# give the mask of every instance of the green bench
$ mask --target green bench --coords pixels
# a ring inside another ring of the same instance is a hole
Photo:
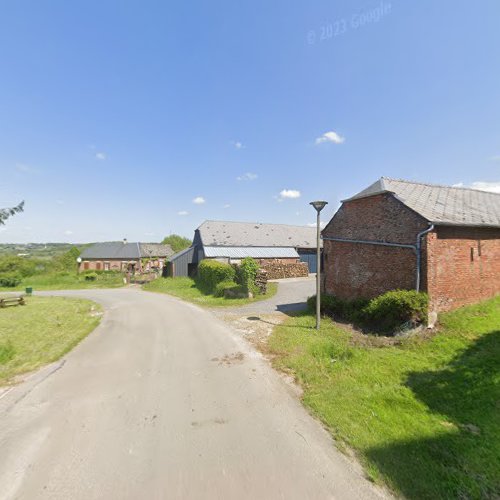
[[[23,296],[17,296],[13,297],[6,297],[0,298],[0,308],[4,308],[10,305],[15,305],[13,306],[21,305],[25,305],[26,303]]]

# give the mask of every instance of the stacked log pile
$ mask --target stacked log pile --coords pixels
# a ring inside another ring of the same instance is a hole
[[[266,271],[268,280],[273,279],[293,278],[302,277],[307,277],[309,273],[308,265],[304,262],[290,263],[284,263],[278,260],[274,261],[269,261],[261,264],[261,268]]]
[[[268,280],[267,271],[260,269],[256,277],[255,283],[259,290],[260,295],[261,294],[266,294],[267,292],[267,284]]]

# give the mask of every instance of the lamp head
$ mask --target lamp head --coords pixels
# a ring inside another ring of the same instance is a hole
[[[315,208],[317,212],[321,212],[321,210],[329,203],[325,201],[314,201],[309,203]]]

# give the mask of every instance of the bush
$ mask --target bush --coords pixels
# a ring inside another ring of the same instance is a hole
[[[258,288],[256,284],[256,279],[259,269],[259,265],[256,260],[250,257],[247,257],[242,260],[241,264],[237,267],[236,272],[236,278],[238,283],[244,287],[246,291],[254,294],[258,293]]]
[[[427,322],[428,304],[428,295],[420,292],[404,290],[393,290],[371,300],[369,304],[364,308],[363,313],[365,321],[369,321],[374,327],[383,332],[393,331],[406,323],[416,326]]]
[[[96,281],[98,277],[98,274],[95,272],[90,272],[85,274],[85,280],[88,281]]]
[[[36,259],[14,256],[5,256],[0,258],[0,275],[11,274],[16,274],[22,277],[21,278],[34,275],[36,273],[38,264],[42,262]]]
[[[235,281],[236,273],[232,266],[213,260],[205,259],[199,264],[198,269],[197,285],[204,293],[213,293],[217,285],[218,284],[225,281]]]
[[[11,272],[9,273],[4,273],[0,275],[0,286],[5,287],[14,287],[18,286],[21,282],[22,281],[22,277],[19,273]]]
[[[217,297],[224,297],[225,293],[226,290],[233,289],[237,289],[239,286],[236,282],[232,281],[224,281],[217,284],[214,291],[214,296]]]
[[[425,324],[427,320],[428,302],[427,294],[414,291],[402,290],[393,290],[371,300],[363,299],[343,300],[331,295],[321,295],[321,312],[330,316],[364,326],[370,329],[386,333],[393,332],[405,324],[408,324],[413,327],[421,324]],[[316,296],[312,296],[306,301],[310,310],[315,310],[316,304]]]

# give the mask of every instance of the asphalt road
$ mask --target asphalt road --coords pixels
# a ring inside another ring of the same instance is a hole
[[[106,312],[101,325],[61,361],[42,370],[0,397],[0,499],[273,499],[380,498],[383,494],[364,478],[358,467],[335,449],[327,433],[302,407],[293,388],[235,333],[211,313],[167,296],[128,289],[64,292],[93,299],[103,304]]]

